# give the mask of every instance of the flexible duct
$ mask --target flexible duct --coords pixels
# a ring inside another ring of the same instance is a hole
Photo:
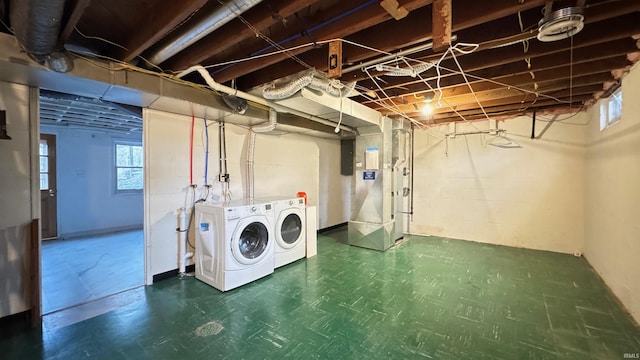
[[[389,76],[404,77],[408,76],[412,77],[416,77],[422,73],[434,67],[436,63],[430,62],[429,62],[415,66],[410,66],[405,68],[401,68],[393,67],[382,65],[377,65],[376,68],[377,71],[385,71],[384,75]]]
[[[247,199],[254,199],[254,167],[255,145],[256,134],[259,133],[268,132],[274,130],[277,124],[277,111],[271,107],[269,110],[269,120],[267,124],[252,127],[250,130],[248,142],[247,161]]]
[[[224,25],[251,8],[261,2],[261,0],[235,0],[222,5],[219,9],[195,24],[184,32],[171,40],[171,41],[149,57],[149,61],[154,64],[159,64],[172,57]]]
[[[344,85],[338,81],[328,79],[314,75],[314,73],[307,73],[299,76],[288,82],[280,84],[274,84],[263,89],[263,96],[265,99],[276,100],[289,98],[302,89],[308,87],[312,89],[321,91],[329,95],[336,97],[343,97],[348,95],[355,87],[355,82],[351,83],[348,85]]]
[[[69,72],[73,67],[73,61],[66,53],[58,51],[61,48],[58,43],[63,13],[65,5],[65,0],[11,0],[10,5],[10,20],[15,36],[20,44],[30,56],[40,63],[45,63],[50,69],[60,72]]]
[[[289,107],[283,106],[274,102],[265,99],[261,97],[246,93],[230,87],[215,82],[207,70],[202,65],[195,65],[183,71],[176,76],[181,78],[192,72],[197,71],[203,78],[209,87],[214,90],[239,97],[255,103],[269,107],[279,112],[289,113],[300,117],[305,118],[324,125],[335,127],[336,123],[297,110]],[[340,125],[339,129],[353,133],[357,132],[353,129],[344,125]]]

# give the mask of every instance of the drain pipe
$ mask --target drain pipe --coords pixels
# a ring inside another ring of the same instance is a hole
[[[276,128],[277,122],[277,111],[270,107],[269,112],[269,122],[264,125],[255,126],[250,129],[248,141],[247,162],[247,198],[253,201],[254,197],[254,165],[255,145],[256,133],[262,133],[271,131]]]
[[[187,217],[188,219],[188,211],[184,208],[179,208],[177,212],[178,220],[178,230],[178,272],[180,274],[184,274],[186,270],[186,261],[193,256],[193,252],[187,252],[187,238],[189,229],[188,228]]]
[[[181,34],[174,38],[167,44],[149,57],[150,62],[157,65],[167,60],[221,27],[251,8],[261,2],[261,0],[236,0],[222,5],[218,10],[198,22]]]
[[[195,65],[179,73],[176,77],[181,78],[192,72],[196,71],[200,74],[211,89],[230,95],[234,95],[239,98],[269,107],[279,112],[292,114],[327,126],[336,127],[336,123],[290,108],[251,94],[234,89],[218,83],[214,80],[206,69],[200,65]],[[338,126],[341,130],[356,134],[357,132],[352,128],[345,125]]]

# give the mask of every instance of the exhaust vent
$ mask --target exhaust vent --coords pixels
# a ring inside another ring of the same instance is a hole
[[[248,104],[247,100],[237,97],[233,95],[228,95],[224,94],[220,96],[224,102],[233,112],[241,115],[245,113],[248,108]]]
[[[571,37],[579,32],[583,29],[584,25],[583,21],[584,17],[582,13],[582,8],[578,7],[570,7],[560,9],[545,15],[545,16],[539,23],[539,31],[537,37],[541,42],[551,42],[560,40]]]

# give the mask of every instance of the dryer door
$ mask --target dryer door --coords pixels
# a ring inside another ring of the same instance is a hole
[[[297,209],[288,209],[290,210],[281,211],[276,226],[278,245],[283,248],[288,249],[295,247],[303,239],[303,227],[301,211]]]
[[[235,259],[239,262],[246,265],[254,264],[258,262],[268,255],[271,246],[270,242],[272,238],[271,232],[266,217],[250,217],[240,220],[235,228],[231,242],[231,251]]]

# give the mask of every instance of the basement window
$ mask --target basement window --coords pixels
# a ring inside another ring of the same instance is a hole
[[[143,187],[143,152],[141,143],[119,141],[115,141],[115,154],[116,192],[126,192],[141,191]]]
[[[622,109],[622,92],[620,88],[607,98],[600,101],[600,130],[603,130],[621,119]]]

